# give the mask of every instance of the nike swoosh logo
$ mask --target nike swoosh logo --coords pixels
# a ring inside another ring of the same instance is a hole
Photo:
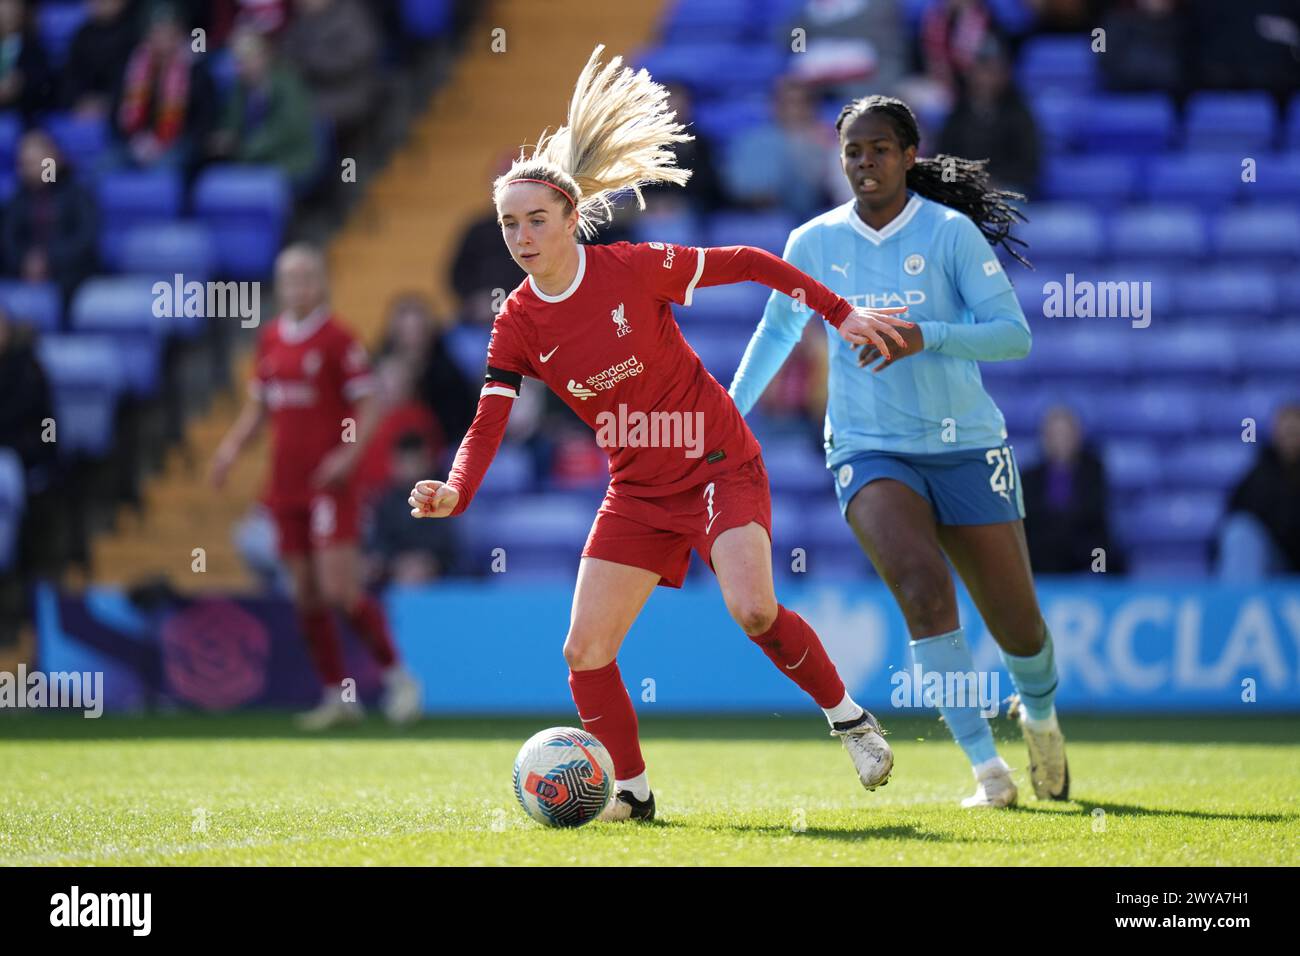
[[[706,526],[706,535],[710,533],[711,527],[714,522],[720,514],[720,512],[712,517],[709,521]]]
[[[786,668],[788,670],[793,670],[800,666],[806,658],[808,654],[810,649],[806,649],[804,655],[800,659],[800,660],[793,665],[787,665]]]
[[[593,771],[593,775],[588,777],[584,778],[585,782],[594,786],[600,786],[604,779],[603,771],[599,764],[581,743],[574,741],[574,743],[583,753]]]
[[[602,719],[603,714],[594,718],[585,718],[579,715],[580,721],[584,723],[593,722]]]
[[[555,346],[549,353],[542,355],[544,354],[539,353],[540,362],[544,363],[548,362],[558,349],[558,346]]]

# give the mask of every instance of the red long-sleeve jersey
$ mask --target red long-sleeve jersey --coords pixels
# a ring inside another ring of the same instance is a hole
[[[571,286],[557,296],[541,293],[530,276],[511,293],[495,320],[488,350],[486,375],[475,418],[459,449],[447,482],[460,492],[455,515],[469,506],[501,441],[512,404],[526,375],[541,380],[591,426],[610,460],[611,488],[641,498],[667,495],[704,482],[758,455],[759,446],[725,389],[708,372],[684,338],[672,314],[671,302],[690,306],[695,288],[752,280],[803,300],[836,327],[854,310],[850,303],[794,266],[765,251],[751,247],[699,248],[652,242],[578,246],[579,266]]]

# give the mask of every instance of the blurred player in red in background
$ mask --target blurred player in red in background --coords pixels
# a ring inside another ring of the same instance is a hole
[[[628,630],[656,585],[681,587],[693,550],[711,564],[733,619],[783,673],[814,699],[849,752],[864,788],[886,783],[894,760],[876,719],[852,700],[816,633],[800,616],[776,603],[771,563],[769,486],[759,446],[723,387],[706,371],[674,320],[670,302],[690,305],[695,288],[752,280],[805,300],[849,341],[889,351],[886,335],[903,344],[893,325],[911,325],[889,312],[859,309],[794,267],[765,251],[747,247],[704,249],[663,243],[579,245],[610,210],[609,196],[656,180],[681,185],[689,176],[665,147],[688,138],[665,105],[666,92],[645,73],[621,67],[619,57],[601,68],[598,46],[578,79],[566,127],[540,141],[531,159],[520,158],[495,184],[494,196],[504,241],[528,277],[512,293],[495,319],[478,411],[446,481],[420,481],[410,496],[413,517],[448,517],[465,511],[501,442],[511,408],[525,375],[540,379],[597,433],[597,441],[610,457],[611,482],[583,552],[564,651],[579,717],[610,751],[616,770],[616,794],[602,820],[652,819],[655,809],[639,745],[636,716],[615,659]],[[652,437],[619,425],[653,414],[662,428]]]
[[[272,463],[265,501],[277,525],[280,554],[291,576],[298,618],[324,689],[319,706],[299,716],[299,726],[313,731],[361,719],[361,704],[340,686],[346,677],[335,611],[342,612],[381,668],[384,682],[383,712],[396,724],[416,719],[421,711],[421,690],[414,678],[399,665],[382,605],[363,590],[359,550],[358,505],[353,475],[360,454],[375,429],[378,410],[371,398],[370,366],[364,349],[333,313],[329,303],[325,262],[319,249],[303,244],[286,247],[275,261],[276,293],[284,310],[262,329],[246,405],[219,447],[212,464],[211,484],[220,489],[237,457],[269,417],[272,423]]]

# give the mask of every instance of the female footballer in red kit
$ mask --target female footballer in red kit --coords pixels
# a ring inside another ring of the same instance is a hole
[[[580,245],[611,212],[610,196],[631,189],[644,209],[640,186],[659,181],[683,185],[691,171],[676,167],[669,144],[691,139],[667,108],[665,89],[615,58],[602,67],[598,45],[578,78],[565,127],[542,137],[530,158],[521,157],[494,184],[494,199],[504,240],[527,277],[508,297],[494,322],[478,410],[446,481],[421,480],[410,496],[413,517],[457,516],[467,508],[498,448],[524,375],[541,380],[592,427],[610,459],[611,482],[582,553],[564,652],[572,695],[584,727],[608,748],[615,765],[616,793],[601,820],[653,819],[655,809],[638,740],[636,715],[615,661],[622,641],[655,586],[681,587],[693,549],[712,566],[731,617],[783,673],[814,699],[849,752],[864,788],[886,783],[894,760],[877,719],[853,701],[812,627],[775,598],[771,562],[769,485],[759,446],[724,388],[707,372],[675,323],[670,302],[690,306],[695,288],[753,280],[803,300],[854,345],[872,345],[888,356],[887,336],[903,346],[895,327],[911,325],[891,311],[858,309],[801,271],[765,251],[749,247],[697,248],[663,243]],[[619,425],[640,420],[660,423],[659,433]],[[690,435],[693,422],[702,425],[703,436]]]

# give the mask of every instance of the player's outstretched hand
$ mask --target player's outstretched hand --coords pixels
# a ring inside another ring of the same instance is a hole
[[[890,337],[901,348],[906,349],[906,343],[898,329],[914,328],[914,324],[899,316],[908,310],[905,306],[878,309],[856,308],[841,324],[838,329],[840,336],[853,346],[872,346],[887,359],[891,355],[884,336]]]
[[[431,517],[436,518],[448,517],[455,508],[459,500],[459,492],[452,486],[438,480],[423,480],[416,483],[408,500],[412,510],[412,517],[421,518]]]

